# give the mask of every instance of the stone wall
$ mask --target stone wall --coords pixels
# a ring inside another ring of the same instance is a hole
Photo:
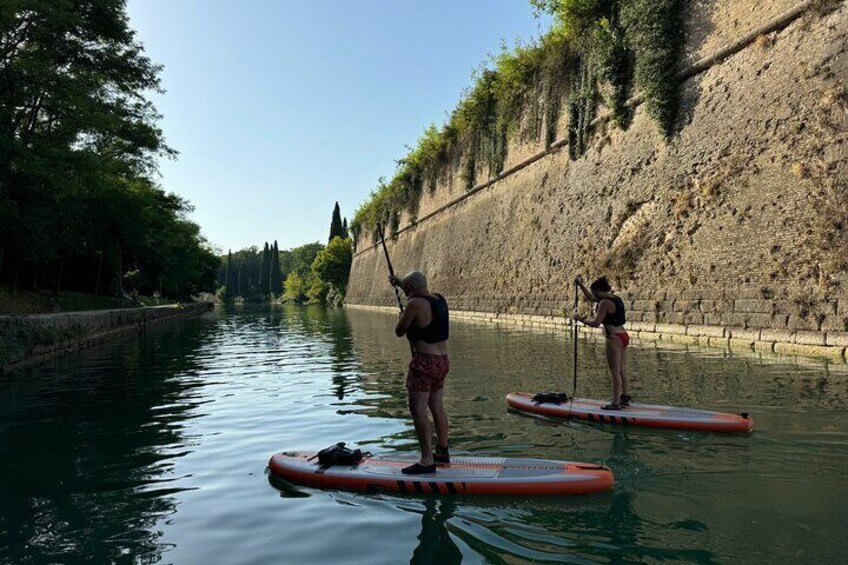
[[[692,63],[746,37],[751,39],[681,84],[683,102],[678,134],[665,141],[640,105],[628,131],[615,130],[599,119],[592,148],[574,162],[561,150],[540,154],[525,165],[480,185],[465,199],[456,174],[423,199],[415,224],[405,217],[389,249],[398,272],[421,268],[457,310],[505,315],[555,317],[571,312],[573,274],[607,275],[626,300],[632,329],[654,334],[771,343],[772,350],[812,348],[820,353],[842,355],[848,338],[848,9],[844,3],[779,0],[754,3],[689,1],[685,63]],[[392,304],[381,248],[360,241],[355,254],[347,296],[348,304]],[[795,7],[802,14],[768,34],[755,31]],[[524,158],[531,153],[523,146],[509,152]]]
[[[195,304],[72,312],[23,316],[0,316],[0,374],[22,367],[42,362],[50,357],[129,334],[142,332],[149,324],[163,320],[196,315],[210,310],[214,305],[202,303]]]

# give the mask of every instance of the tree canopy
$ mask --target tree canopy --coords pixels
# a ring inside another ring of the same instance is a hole
[[[159,66],[148,60],[129,25],[124,0],[78,0],[58,2],[5,0],[0,11],[0,194],[0,280],[14,286],[28,282],[32,287],[69,288],[99,292],[120,290],[129,284],[142,292],[157,290],[177,298],[203,290],[212,290],[218,260],[200,234],[199,227],[186,218],[192,207],[185,201],[155,185],[157,158],[177,155],[166,143],[157,123],[160,116],[145,94],[160,91]]]

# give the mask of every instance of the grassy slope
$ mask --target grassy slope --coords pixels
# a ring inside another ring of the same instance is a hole
[[[106,296],[100,296],[96,297],[88,293],[70,292],[61,292],[58,297],[54,297],[50,291],[42,291],[20,290],[13,294],[9,287],[0,285],[0,315],[21,315],[86,310],[94,310],[116,308],[122,307],[121,303],[117,298]],[[156,305],[156,301],[148,297],[140,297],[139,300],[146,306]],[[172,302],[160,299],[159,304],[167,304]]]

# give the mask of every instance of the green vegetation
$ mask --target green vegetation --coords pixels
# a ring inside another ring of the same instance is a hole
[[[328,242],[332,241],[336,237],[347,238],[347,224],[346,220],[342,221],[339,204],[336,201],[334,208],[332,217]]]
[[[280,256],[277,241],[275,240],[273,247],[271,250],[271,263],[269,287],[270,293],[273,296],[279,296],[282,292],[282,273],[280,265]]]
[[[674,77],[677,70],[676,61],[684,43],[682,0],[627,0],[621,9],[622,21],[636,56],[635,71],[635,84],[644,96],[647,113],[657,121],[666,136],[672,136],[679,108],[679,86]]]
[[[337,236],[331,240],[327,247],[318,253],[311,267],[312,276],[318,283],[318,293],[310,297],[313,300],[339,305],[344,297],[352,261],[352,243],[350,239]]]
[[[73,2],[4,2],[0,12],[0,126],[0,281],[15,291],[23,287],[49,290],[57,295],[64,289],[116,296],[128,289],[180,298],[214,288],[214,273],[219,260],[201,237],[198,226],[186,219],[191,205],[155,185],[156,159],[174,155],[156,124],[159,116],[144,93],[159,90],[159,67],[148,59],[129,28],[124,0],[77,0]]]
[[[257,302],[280,299],[300,303],[323,303],[337,305],[343,300],[352,260],[352,244],[350,239],[336,236],[326,247],[317,242],[278,252],[276,241],[267,253],[259,250],[256,246],[230,253],[222,261],[218,271],[219,301],[228,302],[237,299]],[[263,259],[271,264],[269,280],[265,281],[265,274],[262,267]],[[235,282],[232,273],[238,273]],[[266,284],[271,292],[265,292]]]
[[[255,246],[235,252],[230,252],[222,259],[217,275],[219,302],[229,302],[236,299],[248,301],[281,300],[300,303],[340,305],[344,297],[352,260],[352,243],[350,238],[345,236],[345,223],[341,219],[340,208],[336,202],[331,223],[331,230],[343,235],[334,235],[326,247],[318,242],[279,252],[277,241],[270,247],[266,241],[262,253]]]
[[[563,102],[567,100],[569,155],[576,160],[587,150],[599,102],[603,101],[615,125],[627,129],[632,119],[632,109],[626,103],[634,88],[644,96],[647,113],[655,119],[664,135],[672,136],[678,108],[678,83],[674,78],[679,50],[683,47],[682,0],[529,0],[538,11],[554,15],[555,22],[551,30],[530,44],[520,44],[510,51],[505,47],[474,73],[474,82],[442,128],[430,125],[407,156],[400,160],[392,180],[380,179],[377,187],[356,213],[349,229],[356,243],[364,236],[376,242],[376,224],[388,225],[390,235],[396,235],[404,211],[414,223],[425,186],[430,192],[458,167],[466,190],[478,184],[481,173],[489,178],[503,172],[508,141],[543,142],[547,148],[556,140]]]

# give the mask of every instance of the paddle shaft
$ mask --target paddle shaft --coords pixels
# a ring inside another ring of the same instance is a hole
[[[577,369],[578,347],[578,327],[576,318],[578,311],[578,286],[575,280],[574,289],[574,297],[573,336],[573,392],[572,397],[576,394],[577,380]]]
[[[391,262],[385,241],[383,228],[381,224],[377,224],[377,227],[385,257],[387,262],[389,273],[392,279],[396,279],[395,273]],[[392,285],[400,311],[403,313],[404,309],[400,296],[398,287],[394,284]]]

